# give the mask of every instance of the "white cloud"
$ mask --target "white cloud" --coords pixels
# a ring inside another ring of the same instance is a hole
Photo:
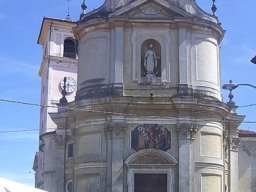
[[[29,75],[36,76],[38,70],[38,66],[32,65],[27,63],[23,61],[21,61],[16,58],[7,57],[3,56],[0,55],[0,68],[1,66],[0,76],[3,75],[16,74]]]
[[[240,65],[244,66],[246,63],[250,63],[250,61],[256,52],[256,50],[255,49],[250,47],[243,44],[240,44],[236,45],[232,44],[226,39],[224,39],[221,46],[222,47],[221,52],[222,58],[225,59],[221,61],[224,62],[223,65],[235,66]]]
[[[0,81],[0,86],[3,91],[2,92],[2,97],[6,97],[10,99],[13,98],[27,95],[28,96],[36,96],[39,92],[38,85],[39,81],[38,70],[39,67],[35,65],[30,64],[12,57],[0,56],[0,79],[2,79],[2,81]]]

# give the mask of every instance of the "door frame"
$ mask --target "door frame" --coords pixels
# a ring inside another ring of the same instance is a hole
[[[134,192],[135,183],[134,182],[134,178],[135,174],[166,174],[167,176],[167,192],[173,192],[173,169],[154,169],[154,167],[150,168],[144,168],[140,169],[136,168],[132,168],[128,170],[128,175],[127,179],[128,187],[128,192]]]

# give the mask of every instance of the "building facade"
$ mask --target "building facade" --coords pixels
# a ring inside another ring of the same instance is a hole
[[[239,182],[239,192],[251,192],[256,191],[256,140],[256,131],[240,130],[239,133],[240,142],[238,150],[239,152],[238,160],[239,170],[239,176],[238,174]]]
[[[51,105],[53,100],[57,107],[52,110],[47,106],[40,116],[49,115],[46,119],[53,123],[53,131],[50,124],[43,126],[40,136],[41,151],[36,157],[34,165],[36,172],[36,186],[51,192],[89,192],[205,192],[209,191],[220,192],[235,192],[246,188],[238,184],[242,176],[238,172],[238,162],[241,163],[238,154],[239,134],[236,130],[245,117],[236,114],[230,106],[222,102],[220,86],[220,56],[219,48],[224,32],[215,15],[211,15],[201,10],[194,0],[125,0],[121,1],[107,0],[101,7],[86,14],[82,14],[79,21],[75,23],[67,20],[45,18],[43,22],[38,42],[51,52],[44,51],[43,63],[40,70],[43,85],[47,85],[47,93],[42,92],[42,102]],[[68,94],[71,85],[76,85],[77,80],[77,85],[72,92]],[[65,44],[69,49],[71,53],[65,55]],[[40,155],[44,166],[39,167]],[[69,81],[69,76],[74,79],[73,83]]]

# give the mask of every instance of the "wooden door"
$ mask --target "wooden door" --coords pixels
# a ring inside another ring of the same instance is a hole
[[[167,192],[167,174],[135,174],[134,179],[134,192]]]

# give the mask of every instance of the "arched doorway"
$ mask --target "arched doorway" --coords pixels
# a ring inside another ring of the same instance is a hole
[[[177,163],[176,159],[168,153],[157,149],[145,149],[137,152],[131,155],[125,162],[125,163],[128,168],[127,182],[128,186],[128,192],[173,192],[173,186],[174,168]]]

